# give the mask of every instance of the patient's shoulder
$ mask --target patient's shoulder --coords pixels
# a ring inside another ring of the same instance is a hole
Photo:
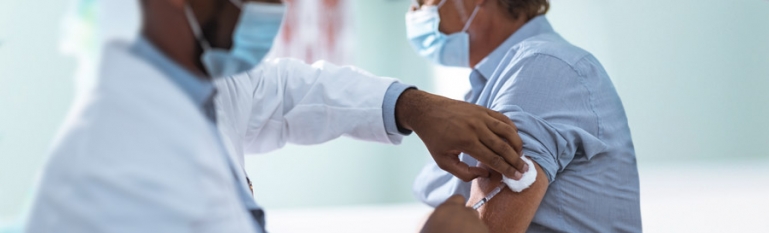
[[[559,35],[555,33],[547,33],[528,38],[512,47],[509,52],[514,54],[516,59],[520,61],[528,60],[527,58],[539,56],[545,56],[559,60],[571,66],[576,66],[577,63],[584,58],[592,55],[585,50],[569,43]]]

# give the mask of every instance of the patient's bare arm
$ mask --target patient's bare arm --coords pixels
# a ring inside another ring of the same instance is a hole
[[[516,193],[506,188],[478,210],[482,220],[489,228],[489,233],[502,233],[525,232],[531,222],[546,191],[549,183],[546,176],[536,161],[534,164],[537,170],[537,178],[533,185],[520,193]],[[502,175],[496,172],[492,172],[490,178],[479,178],[473,181],[470,196],[468,200],[468,205],[473,205],[485,196],[501,183]]]

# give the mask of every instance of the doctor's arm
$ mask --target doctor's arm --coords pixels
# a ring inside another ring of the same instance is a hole
[[[464,180],[468,181],[479,176],[488,176],[488,171],[461,163],[458,158],[459,152],[467,152],[494,169],[512,177],[520,176],[520,171],[525,171],[525,164],[518,156],[522,142],[515,132],[515,125],[503,115],[479,106],[434,95],[414,89],[408,89],[398,94],[395,103],[388,106],[385,100],[391,87],[398,84],[395,79],[375,76],[352,66],[338,66],[325,62],[317,62],[311,65],[295,59],[271,59],[263,62],[259,67],[245,74],[216,81],[219,92],[217,104],[220,126],[237,146],[242,146],[245,153],[262,153],[283,147],[286,143],[303,144],[316,144],[328,141],[344,135],[358,139],[398,144],[402,136],[400,132],[414,131],[422,139],[439,166]],[[399,127],[398,133],[388,132],[386,125],[395,125]],[[394,122],[387,123],[388,118]]]
[[[459,160],[460,153],[469,154],[477,160],[489,165],[491,169],[517,179],[530,168],[519,157],[522,143],[515,126],[508,118],[499,113],[477,105],[450,99],[415,90],[408,90],[400,96],[396,110],[396,115],[400,125],[415,132],[425,144],[437,166],[464,181],[469,181],[478,177],[487,177],[489,174],[487,169],[471,166]]]

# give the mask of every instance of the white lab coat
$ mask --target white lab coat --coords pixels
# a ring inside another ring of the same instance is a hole
[[[248,73],[214,81],[218,91],[216,100],[218,125],[228,149],[236,153],[242,166],[244,154],[264,153],[281,148],[288,142],[305,145],[322,143],[343,135],[358,139],[395,144],[401,143],[402,135],[388,135],[385,130],[382,112],[383,98],[388,87],[397,80],[390,78],[377,77],[357,68],[348,66],[341,67],[325,62],[317,62],[311,66],[299,60],[293,59],[271,59],[263,61],[261,65]]]
[[[293,60],[270,60],[246,75],[218,80],[219,94],[217,98],[219,126],[226,149],[222,149],[221,140],[201,111],[186,94],[159,71],[129,52],[127,43],[111,43],[105,50],[96,87],[76,102],[55,142],[38,187],[25,229],[29,232],[165,232],[257,232],[258,228],[245,207],[247,203],[237,193],[246,189],[243,172],[232,168],[228,163],[242,164],[243,152],[262,152],[279,148],[287,142],[306,144],[320,143],[345,134],[362,139],[391,143],[399,141],[399,136],[388,138],[383,125],[381,107],[385,91],[396,80],[371,76],[353,68],[343,68],[321,63],[312,66]]]

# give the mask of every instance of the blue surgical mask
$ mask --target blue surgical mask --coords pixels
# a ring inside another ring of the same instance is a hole
[[[415,11],[411,11],[406,14],[406,26],[407,36],[413,48],[422,56],[437,64],[448,66],[469,67],[469,36],[467,30],[479,9],[477,5],[465,24],[463,29],[459,32],[447,35],[439,31],[440,18],[438,10],[444,4],[446,0],[442,0],[438,5],[428,6],[423,6]]]
[[[233,47],[229,50],[211,47],[203,35],[199,24],[195,18],[191,8],[187,6],[186,11],[187,17],[194,33],[204,50],[201,60],[206,70],[211,77],[223,77],[230,76],[248,71],[252,69],[258,65],[271,49],[273,42],[279,31],[285,12],[285,7],[280,4],[275,4],[256,2],[251,2],[241,3],[240,1],[232,0],[234,4],[241,8],[241,13],[233,35]]]

